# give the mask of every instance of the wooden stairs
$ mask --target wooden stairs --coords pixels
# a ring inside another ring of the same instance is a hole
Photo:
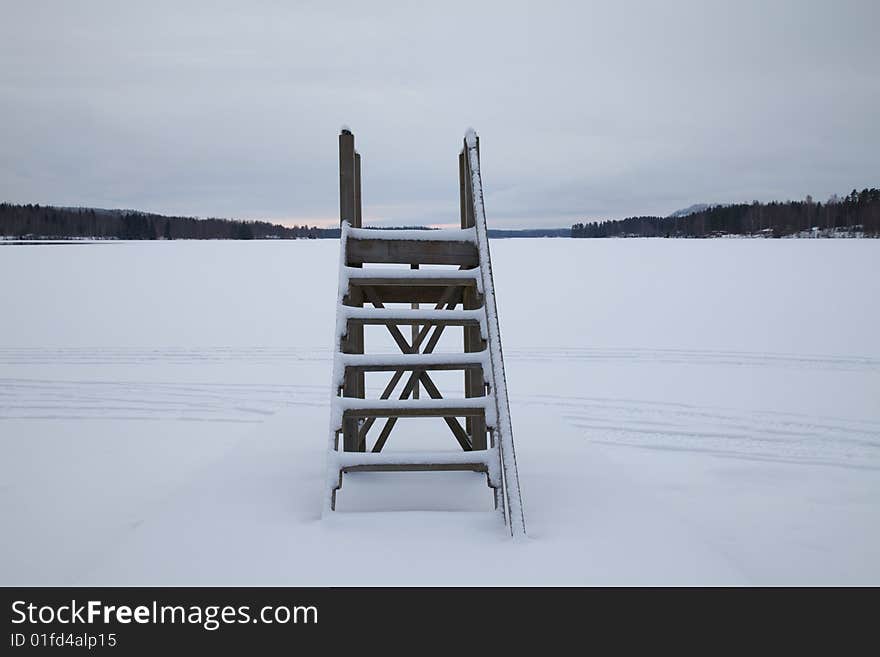
[[[482,191],[478,137],[469,130],[459,157],[461,228],[449,230],[381,230],[361,228],[360,155],[355,151],[353,134],[344,128],[339,137],[341,238],[339,283],[328,461],[328,489],[325,511],[332,511],[345,473],[359,471],[407,471],[460,470],[484,473],[494,494],[495,505],[513,536],[525,536],[525,524],[518,479]],[[432,417],[444,420],[455,440],[455,448],[447,451],[382,452],[399,418]],[[365,354],[364,326],[384,325],[401,353]],[[462,371],[465,391],[461,398],[444,398],[430,376],[431,371]],[[462,353],[433,353],[447,327],[463,327]],[[369,372],[391,372],[391,377],[378,399],[366,399],[365,374]],[[385,420],[376,437],[370,433],[379,418]],[[409,327],[409,340],[400,327]]]

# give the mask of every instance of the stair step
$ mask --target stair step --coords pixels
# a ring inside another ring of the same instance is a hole
[[[491,396],[458,399],[428,399],[386,400],[364,399],[352,397],[333,397],[333,408],[340,417],[355,417],[359,418],[382,417],[486,417],[487,425],[494,426],[494,401]]]
[[[427,324],[449,326],[479,326],[483,328],[485,324],[485,312],[482,308],[473,310],[393,309],[347,306],[341,305],[339,310],[343,318],[352,323],[366,325],[422,325]]]
[[[365,263],[440,264],[474,267],[480,264],[479,252],[473,229],[465,229],[437,231],[400,231],[357,229],[347,228],[344,233],[345,265],[356,265]]]
[[[394,286],[398,285],[415,286],[479,286],[481,275],[479,269],[451,270],[442,271],[423,269],[403,269],[384,267],[359,268],[355,267],[345,267],[342,274],[347,280],[349,286]]]
[[[343,227],[345,238],[350,239],[377,240],[400,240],[422,242],[468,242],[477,244],[475,228],[457,229],[440,229],[434,230],[430,229],[418,230],[405,229],[397,230],[362,228],[354,228],[347,224]]]
[[[488,352],[478,352],[447,354],[440,353],[420,354],[379,354],[375,355],[353,354],[338,354],[339,364],[343,367],[356,371],[371,372],[420,369],[427,370],[450,370],[487,369],[486,360]]]
[[[486,472],[490,486],[498,487],[502,486],[497,447],[491,447],[485,450],[463,451],[439,451],[357,452],[331,451],[330,456],[330,472],[339,480],[333,482],[337,489],[341,483],[341,472],[362,471],[469,471]]]

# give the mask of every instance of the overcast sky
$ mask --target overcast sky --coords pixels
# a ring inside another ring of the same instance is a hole
[[[880,4],[879,0],[519,2],[273,2],[119,2],[0,0],[0,200],[139,209],[164,213],[332,224],[338,220],[337,134],[343,123],[353,128],[363,160],[364,219],[369,223],[440,224],[458,222],[457,154],[465,128],[473,126],[480,135],[488,219],[495,227],[566,226],[577,220],[668,213],[691,203],[814,198],[880,184]]]

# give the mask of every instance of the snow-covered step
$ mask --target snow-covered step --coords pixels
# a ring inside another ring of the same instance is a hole
[[[365,263],[388,264],[456,265],[467,267],[475,267],[481,264],[474,229],[432,230],[378,230],[354,228],[344,228],[342,243],[347,265],[357,265]]]
[[[485,330],[486,316],[484,309],[466,310],[401,309],[376,308],[347,306],[341,305],[338,310],[341,317],[351,323],[366,325],[420,325],[427,324],[447,326],[479,326]]]
[[[439,242],[468,242],[476,244],[477,240],[475,228],[458,229],[416,230],[391,230],[360,228],[353,228],[347,223],[343,225],[344,235],[347,239],[380,240]]]
[[[472,469],[472,466],[478,466],[488,472],[492,481],[499,477],[497,448],[491,447],[485,450],[476,450],[467,452],[437,451],[354,452],[335,451],[331,454],[332,464],[345,471],[375,467],[377,469],[396,469],[395,466],[411,466],[406,469],[416,469],[416,466],[422,466],[426,470]]]
[[[488,425],[493,427],[495,416],[495,404],[491,396],[456,399],[365,399],[349,397],[334,397],[332,403],[339,427],[343,417],[355,417],[359,418],[378,417],[485,417]]]
[[[329,488],[331,492],[331,504],[335,506],[336,491],[342,487],[343,473],[362,471],[372,472],[391,471],[470,471],[486,473],[488,485],[496,490],[496,504],[498,500],[498,491],[502,489],[503,483],[500,465],[500,459],[497,446],[483,450],[463,451],[459,452],[443,451],[356,452],[331,450],[328,455],[327,471]]]
[[[447,354],[442,353],[394,354],[338,354],[337,358],[341,367],[367,372],[394,371],[400,369],[411,370],[415,369],[426,370],[454,370],[477,369],[486,367],[487,352],[478,352]]]
[[[344,267],[342,273],[347,284],[353,286],[427,285],[434,286],[479,286],[481,282],[481,274],[479,268],[452,270],[422,269],[411,269],[384,267],[371,267],[367,268],[349,267]]]

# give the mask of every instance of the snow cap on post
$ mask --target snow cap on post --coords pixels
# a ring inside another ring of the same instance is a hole
[[[476,133],[473,128],[467,128],[465,135],[465,142],[467,147],[470,148],[476,147],[478,138]]]

